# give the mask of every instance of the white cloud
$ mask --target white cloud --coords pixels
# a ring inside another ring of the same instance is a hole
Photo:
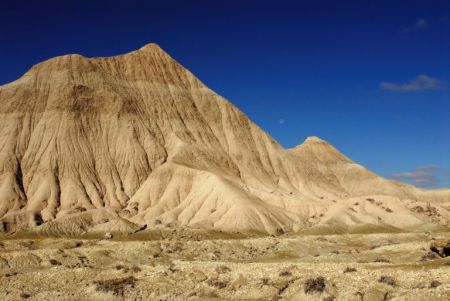
[[[402,28],[399,32],[399,33],[404,34],[409,33],[414,31],[426,29],[428,27],[428,23],[427,19],[423,18],[419,18],[413,25]]]
[[[419,92],[427,90],[436,90],[442,87],[442,81],[424,74],[422,74],[412,79],[408,82],[402,83],[381,82],[379,86],[383,89],[395,92]]]
[[[424,28],[428,27],[428,23],[426,19],[422,18],[418,19],[415,25],[413,26],[417,29]]]
[[[401,181],[406,181],[411,183],[417,186],[421,186],[425,187],[432,186],[436,184],[436,176],[434,172],[440,167],[435,164],[429,164],[431,165],[420,166],[411,171],[396,173],[391,175],[390,178]]]
[[[284,124],[285,123],[285,119],[279,119],[279,124]]]

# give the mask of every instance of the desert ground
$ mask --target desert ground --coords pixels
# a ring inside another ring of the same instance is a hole
[[[428,233],[328,234],[320,233],[271,235],[252,235],[234,234],[177,227],[160,226],[129,235],[115,235],[110,240],[96,234],[77,238],[40,237],[23,234],[14,236],[2,236],[0,244],[0,300],[244,300],[450,300],[450,257],[442,258],[430,251],[430,244],[445,243],[450,236],[450,232]]]

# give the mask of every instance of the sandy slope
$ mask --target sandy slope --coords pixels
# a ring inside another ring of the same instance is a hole
[[[228,231],[259,231],[269,233],[297,230],[314,225],[331,224],[347,225],[372,224],[405,228],[431,223],[449,225],[450,191],[429,192],[381,178],[348,159],[327,143],[317,138],[310,138],[293,150],[286,150],[230,103],[212,91],[155,44],[149,44],[136,51],[123,55],[106,58],[86,58],[79,55],[67,55],[54,58],[34,66],[21,79],[0,87],[0,214],[4,232],[10,232],[32,228],[38,231],[88,231],[92,229],[131,229],[136,224],[172,223]],[[365,204],[359,211],[348,206],[356,198]],[[366,199],[375,199],[373,204]]]

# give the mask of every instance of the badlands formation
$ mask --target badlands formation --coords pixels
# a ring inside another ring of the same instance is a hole
[[[348,159],[325,141],[312,136],[295,149],[286,150],[233,105],[212,91],[155,44],[150,44],[128,54],[105,58],[88,58],[78,55],[63,55],[35,65],[19,79],[0,88],[0,221],[4,232],[36,231],[49,234],[76,235],[91,231],[124,231],[144,225],[169,224],[232,232],[258,232],[274,234],[320,227],[332,227],[347,231],[362,226],[403,229],[447,226],[450,219],[450,190],[428,191],[382,178]]]
[[[383,178],[352,161],[326,142],[313,136],[294,149],[285,149],[233,105],[212,91],[153,43],[127,54],[106,58],[86,58],[79,55],[65,55],[37,64],[19,79],[0,88],[0,300],[262,300],[347,300],[364,301],[409,300],[450,300],[450,257],[445,257],[450,217],[450,190],[425,190]]]

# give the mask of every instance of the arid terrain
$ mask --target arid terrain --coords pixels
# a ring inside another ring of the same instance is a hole
[[[450,233],[397,233],[314,235],[286,234],[278,236],[248,236],[182,228],[171,228],[160,226],[131,235],[116,236],[108,240],[94,237],[77,239],[18,237],[2,239],[0,245],[0,300],[248,300],[450,300],[450,257],[442,258],[429,251],[430,242],[446,242]]]

